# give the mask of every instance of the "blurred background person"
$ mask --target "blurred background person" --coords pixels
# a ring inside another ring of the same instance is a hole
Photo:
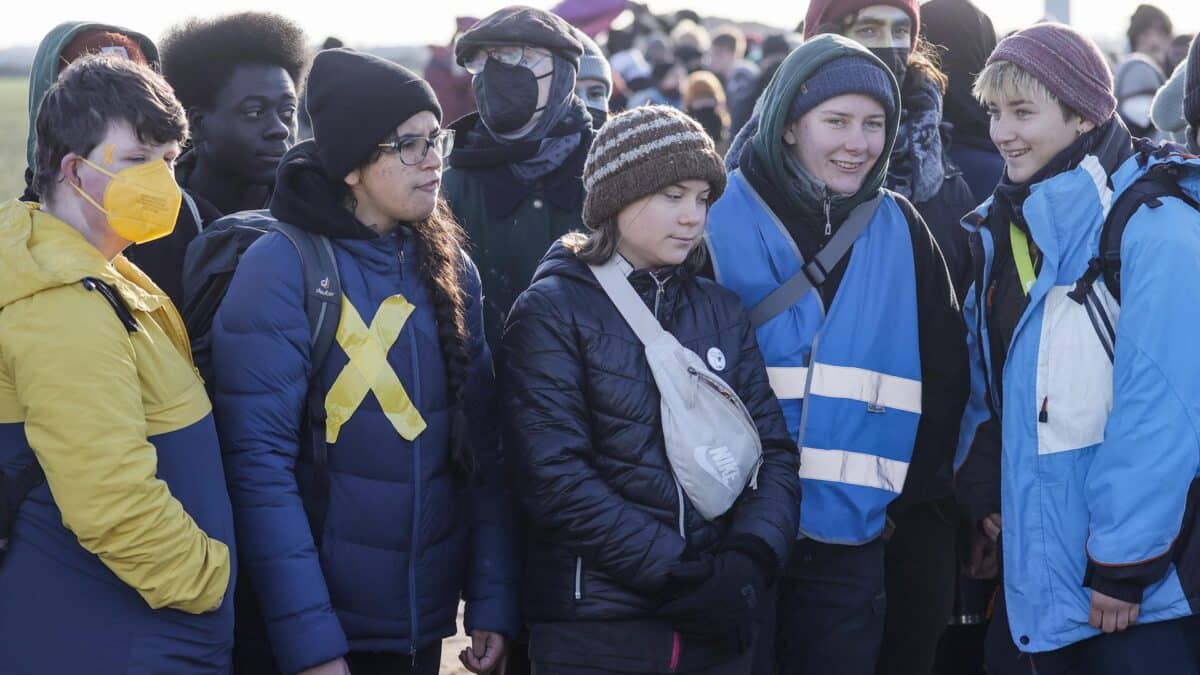
[[[730,121],[725,93],[717,77],[709,71],[700,70],[690,74],[687,78],[682,100],[684,111],[701,125],[713,140],[718,153],[724,156],[730,141],[729,133]]]

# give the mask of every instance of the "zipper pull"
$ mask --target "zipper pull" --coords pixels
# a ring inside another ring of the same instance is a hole
[[[758,479],[761,468],[764,462],[764,457],[760,455],[750,479],[749,487],[755,491],[758,489]]]
[[[831,200],[827,198],[824,203],[824,209],[826,221],[824,233],[827,238],[832,235],[832,227],[830,214],[831,204]]]
[[[692,367],[688,367],[686,371],[690,374],[691,385],[689,389],[689,396],[687,406],[690,409],[695,408],[700,384],[698,371]]]
[[[1048,423],[1048,396],[1043,399],[1042,407],[1039,416],[1039,423]]]

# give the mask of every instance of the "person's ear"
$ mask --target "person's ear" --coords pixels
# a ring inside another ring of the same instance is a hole
[[[195,147],[202,143],[206,138],[206,121],[207,114],[198,107],[194,107],[187,110],[187,117],[189,122],[190,138],[191,144]]]
[[[343,180],[346,185],[352,189],[361,185],[362,181],[361,169],[356,168],[346,175]]]
[[[785,127],[783,135],[783,140],[785,145],[791,146],[797,144],[797,139],[796,134],[793,128],[795,124],[790,124]]]
[[[1091,121],[1080,118],[1077,127],[1077,136],[1080,136],[1086,133],[1090,132],[1096,128],[1096,125]]]
[[[78,167],[80,163],[80,155],[69,152],[63,156],[60,162],[59,175],[57,182],[65,184],[70,184],[81,188],[81,180],[78,174]]]

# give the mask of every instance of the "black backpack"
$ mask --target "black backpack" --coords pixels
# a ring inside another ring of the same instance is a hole
[[[1119,195],[1112,205],[1101,230],[1098,255],[1089,261],[1087,270],[1068,294],[1072,300],[1085,307],[1110,360],[1114,359],[1115,329],[1104,310],[1094,288],[1095,282],[1102,277],[1109,292],[1119,304],[1121,300],[1121,247],[1122,237],[1129,220],[1143,205],[1155,210],[1163,205],[1162,199],[1169,197],[1177,198],[1200,213],[1200,203],[1183,191],[1179,184],[1181,165],[1171,162],[1164,162],[1155,165]],[[1148,161],[1150,155],[1164,151],[1160,149],[1152,153],[1143,149],[1140,161]]]
[[[213,318],[228,289],[235,271],[245,251],[262,236],[272,230],[284,235],[296,249],[300,257],[305,291],[305,308],[310,328],[311,372],[315,378],[334,343],[340,318],[342,292],[336,259],[329,239],[277,220],[265,209],[235,213],[221,218],[208,225],[188,246],[183,269],[184,304],[181,312],[191,340],[194,361],[212,395],[211,327]],[[325,439],[325,419],[324,396],[310,383],[305,406],[304,429],[311,435],[313,454],[311,458],[316,476],[316,510],[312,515],[314,532],[319,533],[328,499],[328,454]]]
[[[2,562],[8,550],[15,523],[21,504],[31,491],[40,485],[45,479],[44,472],[35,457],[30,463],[13,473],[0,472],[0,562]],[[92,277],[86,277],[80,281],[87,290],[97,292],[109,303],[128,332],[133,333],[140,330],[136,319],[121,299],[116,289],[99,279]]]

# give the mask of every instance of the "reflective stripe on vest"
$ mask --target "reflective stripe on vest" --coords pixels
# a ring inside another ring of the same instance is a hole
[[[922,390],[920,381],[852,367],[836,366],[818,363],[812,371],[811,395],[862,401],[877,409],[895,409],[920,414]],[[771,387],[778,399],[804,399],[810,369],[803,367],[767,367]]]
[[[903,487],[909,467],[908,463],[867,454],[843,450],[832,450],[804,447],[801,451],[800,477],[812,480],[828,481],[879,489],[899,494]]]
[[[921,412],[922,385],[915,270],[909,222],[893,196],[885,198],[868,228],[854,244],[834,301],[827,307],[818,293],[811,292],[755,331],[773,390],[780,402],[789,431],[802,449],[800,474],[804,498],[798,533],[826,543],[861,544],[876,538],[884,528],[887,507],[904,488]],[[754,306],[801,269],[802,256],[787,230],[738,171],[732,172],[725,192],[711,210],[707,225],[708,242],[719,281],[739,295],[744,307]]]

